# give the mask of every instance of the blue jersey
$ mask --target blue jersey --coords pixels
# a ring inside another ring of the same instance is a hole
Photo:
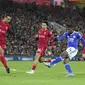
[[[85,48],[85,40],[84,39],[79,32],[74,31],[72,34],[70,34],[67,32],[65,32],[62,36],[58,37],[57,36],[57,40],[61,40],[65,38],[67,39],[67,47],[73,47],[77,49],[78,49],[78,41],[81,40],[83,45],[84,45]]]

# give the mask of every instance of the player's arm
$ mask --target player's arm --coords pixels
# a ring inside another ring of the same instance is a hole
[[[57,35],[56,40],[64,40],[62,39],[66,38],[66,33],[65,32],[62,36],[58,36]]]
[[[55,44],[54,40],[55,38],[53,34],[51,34],[53,33],[49,31],[49,37],[51,40],[51,46],[54,46]]]
[[[50,39],[54,40],[55,37],[54,36],[51,31],[49,31],[49,35],[48,35]]]
[[[39,30],[37,35],[35,35],[35,40],[38,41],[39,39]]]

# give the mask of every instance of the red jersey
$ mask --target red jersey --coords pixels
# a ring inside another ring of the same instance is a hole
[[[10,24],[8,24],[4,23],[1,19],[0,22],[0,45],[3,44],[5,44],[6,40],[6,33],[10,27]]]
[[[85,32],[83,36],[85,40]]]
[[[54,36],[50,30],[46,29],[47,30],[40,29],[38,32],[38,39],[39,37],[38,42],[38,46],[47,46],[49,39],[54,39]]]

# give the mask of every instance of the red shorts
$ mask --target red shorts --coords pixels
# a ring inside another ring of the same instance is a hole
[[[82,52],[82,54],[85,54],[85,47]]]
[[[4,44],[0,44],[1,48],[4,50],[6,50],[6,45]]]
[[[39,46],[37,50],[37,53],[41,56],[43,56],[45,52],[46,48],[46,46]]]

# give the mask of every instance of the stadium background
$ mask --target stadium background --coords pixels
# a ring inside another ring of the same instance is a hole
[[[35,0],[29,0],[32,1],[35,3],[27,3],[22,1],[30,1],[28,0],[16,0],[19,1],[18,3],[13,0],[15,2],[12,2],[12,0],[9,0],[11,2],[7,2],[9,1],[7,0],[0,0],[0,17],[2,18],[3,16],[8,14],[12,16],[11,27],[10,32],[8,32],[7,37],[7,48],[5,54],[8,60],[19,60],[17,61],[7,61],[9,68],[10,66],[11,73],[9,74],[7,74],[1,62],[0,65],[0,85],[84,85],[85,83],[85,62],[79,61],[73,61],[68,64],[70,64],[75,75],[75,77],[65,77],[67,73],[62,63],[63,62],[59,63],[51,68],[50,69],[43,65],[43,63],[39,63],[35,72],[35,74],[31,75],[30,74],[26,74],[26,71],[29,71],[31,68],[33,61],[27,61],[29,60],[33,60],[36,50],[36,46],[37,42],[34,39],[34,35],[38,33],[37,32],[40,26],[40,22],[44,19],[44,20],[46,19],[49,23],[49,28],[53,33],[56,37],[56,35],[60,35],[67,29],[69,25],[74,25],[76,30],[81,31],[84,35],[85,31],[85,11],[84,2],[85,0],[83,0],[79,2],[71,1],[73,2],[68,2],[68,0],[64,0],[64,3],[59,4],[60,2],[58,4],[58,5],[54,3],[54,0],[50,0],[50,2],[52,3],[48,5],[46,1],[46,0],[41,0],[44,1],[46,2],[40,4],[34,2]],[[47,50],[49,51],[45,53],[46,58],[52,58],[56,56],[54,55],[59,55],[66,47],[66,43],[64,39],[61,43],[57,41],[55,46],[52,48],[50,45],[50,43],[48,44],[49,46]],[[79,52],[75,59],[72,60],[80,60],[82,48],[79,45]],[[26,61],[21,61],[23,60],[28,60]]]
[[[12,32],[8,32],[7,37],[7,47],[5,55],[8,61],[9,60],[33,60],[34,56],[36,52],[36,47],[37,43],[34,38],[35,34],[37,34],[37,32],[40,27],[40,22],[44,21],[42,20],[47,20],[49,23],[49,29],[53,32],[55,36],[62,34],[66,29],[69,25],[74,25],[76,29],[76,30],[81,31],[84,35],[85,31],[84,29],[85,25],[85,7],[83,7],[85,3],[85,1],[83,0],[77,1],[79,0],[73,1],[75,0],[70,1],[72,0],[53,0],[0,0],[0,14],[1,18],[5,15],[9,14],[10,15],[12,16],[11,28],[10,31]],[[64,40],[61,42],[57,41],[54,47],[51,47],[49,42],[48,44],[50,46],[48,47],[46,52],[44,56],[46,57],[53,58],[57,55],[59,55],[64,49],[65,51],[66,45],[65,40]],[[80,60],[81,56],[81,53],[82,49],[83,48],[79,47],[79,52],[77,56],[72,60]],[[60,31],[59,29],[60,27]],[[62,47],[63,45],[63,49]]]

